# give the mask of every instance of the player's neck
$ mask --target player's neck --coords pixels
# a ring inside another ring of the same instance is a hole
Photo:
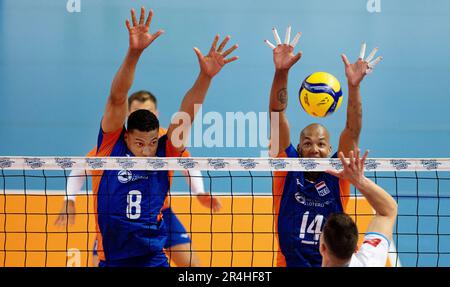
[[[321,173],[319,172],[305,172],[304,174],[305,180],[306,180],[311,183],[315,183],[319,177]]]

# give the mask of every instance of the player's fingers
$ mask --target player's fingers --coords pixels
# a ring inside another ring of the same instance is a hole
[[[131,9],[131,14],[133,26],[137,26],[137,22],[136,18],[135,11],[134,9]]]
[[[139,25],[145,24],[144,23],[145,17],[145,7],[141,7],[140,16]]]
[[[264,40],[264,42],[268,47],[272,49],[272,50],[276,48],[276,46],[272,44],[269,40]]]
[[[201,62],[203,58],[203,56],[200,50],[196,47],[194,47],[194,51],[196,54],[198,58],[199,62]]]
[[[293,40],[290,44],[290,47],[291,45],[294,49],[297,44],[302,34],[300,33],[302,32],[298,32],[295,36]]]
[[[272,31],[277,45],[280,45],[281,44],[281,40],[280,39],[276,28],[273,28]]]
[[[151,36],[153,36],[153,40],[157,39],[160,35],[164,33],[164,30],[160,30],[158,31],[154,34]]]
[[[126,22],[126,26],[129,32],[130,32],[131,28],[129,20],[127,18]]]
[[[153,15],[153,11],[152,8],[149,12],[145,25],[148,27],[150,27],[150,26],[152,19]]]
[[[345,54],[342,54],[341,57],[346,67],[350,66],[351,65],[348,59]]]
[[[347,168],[347,165],[343,152],[339,152],[338,156],[342,164],[344,169],[345,169],[346,166]]]
[[[372,61],[373,57],[374,57],[378,50],[378,47],[377,47],[373,49],[370,53],[365,60],[365,62],[370,63],[368,62]]]
[[[353,171],[355,168],[355,159],[353,150],[349,152],[349,159],[350,161],[349,166]]]
[[[376,66],[374,65],[377,65],[383,58],[382,56],[378,56],[376,59],[369,63],[368,64],[369,68],[372,69]]]
[[[224,63],[227,64],[232,62],[240,58],[238,56],[234,56],[234,57],[227,59],[224,60]]]
[[[364,41],[361,45],[359,57],[359,59],[363,60],[365,55],[366,45],[366,44]]]
[[[230,49],[229,49],[222,53],[223,58],[224,57],[226,57],[230,54],[235,50],[238,48],[238,44],[233,45]]]
[[[364,164],[368,156],[369,152],[369,150],[366,150],[361,161],[364,166]]]
[[[230,39],[231,38],[228,34],[219,46],[217,50],[218,53],[221,53],[223,49],[227,43]]]
[[[301,50],[300,52],[296,54],[292,60],[293,60],[293,64],[294,64],[301,58],[302,54]]]
[[[362,165],[360,159],[360,150],[361,149],[357,148],[355,154],[355,164],[357,169],[360,169]]]
[[[288,26],[287,30],[286,28],[285,39],[284,44],[289,45],[290,43],[291,27],[292,26]]]
[[[210,52],[212,52],[216,51],[216,46],[219,39],[219,35],[216,35],[214,39],[211,47]]]

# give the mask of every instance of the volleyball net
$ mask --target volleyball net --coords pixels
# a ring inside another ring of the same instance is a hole
[[[272,188],[276,171],[296,171],[315,172],[330,169],[342,169],[340,159],[310,159],[226,158],[136,158],[34,157],[0,157],[0,266],[92,266],[96,237],[94,198],[92,191],[92,180],[97,170],[115,170],[117,179],[125,181],[133,180],[133,171],[138,170],[156,171],[161,170],[173,170],[172,183],[168,199],[169,204],[186,231],[185,237],[189,237],[192,243],[188,250],[167,249],[166,254],[171,260],[176,252],[183,252],[196,257],[201,266],[242,267],[275,267],[278,248],[274,218],[278,211],[274,209]],[[367,159],[365,165],[366,175],[390,193],[398,203],[398,216],[394,231],[387,266],[450,266],[450,159]],[[346,212],[356,220],[360,234],[360,243],[374,211],[356,189],[352,186]],[[78,171],[77,177],[82,177],[85,182],[76,194],[69,194],[67,186],[71,176],[71,171]],[[215,212],[197,197],[209,197],[208,193],[221,202],[221,211]],[[133,194],[127,199],[130,207],[126,212],[132,216],[139,212],[137,195]],[[186,184],[186,176],[188,183],[201,178],[206,194],[193,193],[192,184]],[[67,214],[69,201],[74,202],[74,214]],[[167,231],[170,238],[171,226],[167,224]],[[171,265],[176,266],[172,259]]]

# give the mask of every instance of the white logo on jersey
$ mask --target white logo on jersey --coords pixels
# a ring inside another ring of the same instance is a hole
[[[189,234],[185,233],[183,234],[181,234],[180,237],[183,238],[189,238]]]
[[[299,178],[296,178],[297,184],[297,185],[301,185],[299,186],[304,187],[302,183],[300,182]]]
[[[132,176],[133,178],[131,171],[127,170],[122,170],[118,172],[118,181],[122,183],[126,183],[132,180]]]
[[[300,203],[304,205],[306,204],[306,202],[305,197],[301,194],[297,192],[295,195],[295,199]]]
[[[315,187],[317,191],[320,196],[324,196],[330,193],[331,192],[327,186],[324,181],[321,181],[321,182],[315,185]]]

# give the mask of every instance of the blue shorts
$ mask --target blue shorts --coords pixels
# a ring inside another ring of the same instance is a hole
[[[168,260],[164,252],[162,251],[143,256],[128,258],[120,260],[108,261],[99,261],[99,267],[169,267]]]
[[[192,242],[189,235],[184,227],[180,221],[174,213],[170,207],[162,211],[162,212],[165,225],[167,233],[167,239],[166,243],[164,247],[166,249],[176,245],[184,244]]]

